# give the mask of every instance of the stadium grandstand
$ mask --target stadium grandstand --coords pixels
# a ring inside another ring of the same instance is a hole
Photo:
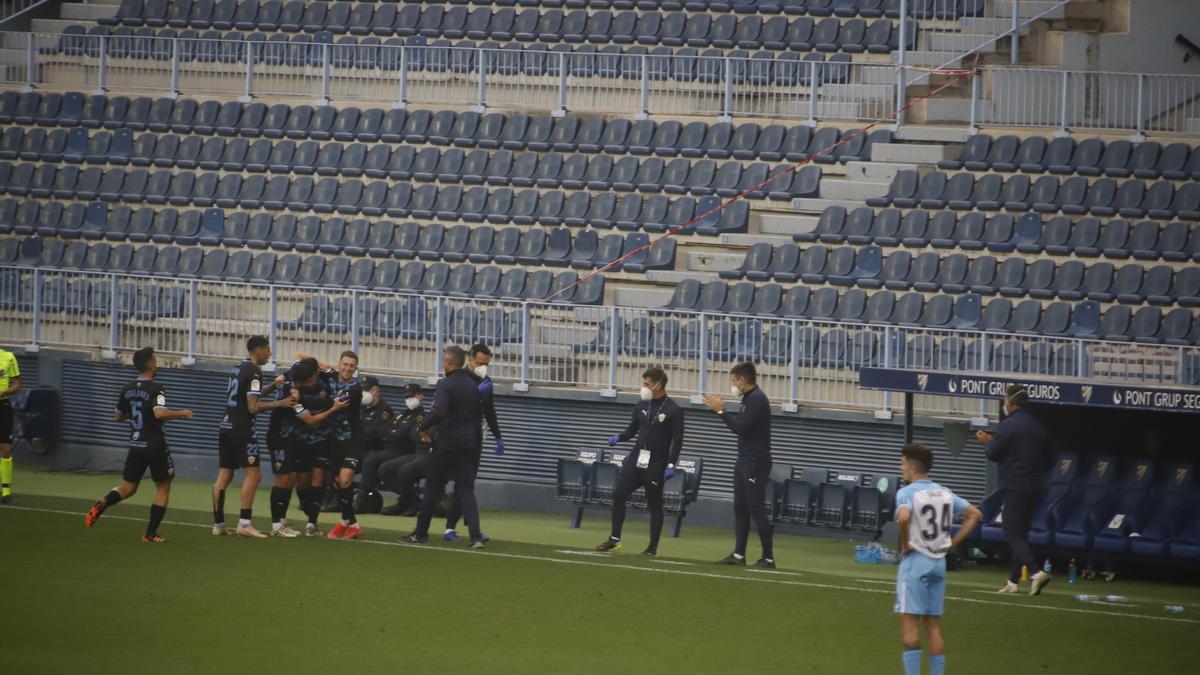
[[[1162,651],[1162,661],[1138,661],[1097,644],[1094,654],[1004,657],[1052,672],[1168,671],[1197,619],[1163,614],[1162,606],[1199,605],[1200,497],[1193,446],[1200,395],[1200,15],[1193,0],[91,0],[0,1],[0,343],[18,363],[15,510],[0,513],[0,540],[15,536],[17,525],[67,532],[55,510],[83,513],[104,481],[52,471],[118,469],[130,434],[109,416],[136,349],[155,349],[159,384],[196,419],[167,426],[176,476],[207,481],[218,468],[217,429],[249,336],[266,335],[273,357],[262,365],[264,386],[307,354],[329,363],[348,350],[398,411],[412,382],[432,401],[447,345],[487,345],[504,445],[482,453],[477,490],[491,536],[515,543],[503,574],[558,559],[598,537],[630,449],[604,442],[627,425],[649,368],[661,368],[688,421],[682,451],[663,487],[678,596],[691,593],[687,558],[716,557],[730,527],[738,443],[704,395],[728,391],[731,367],[749,361],[773,409],[768,511],[792,581],[889,583],[895,574],[846,569],[855,542],[895,542],[900,446],[917,440],[937,455],[931,477],[982,509],[983,522],[954,556],[965,574],[1000,576],[991,562],[1007,558],[999,472],[973,434],[1001,423],[1006,386],[1021,383],[1049,441],[1029,537],[1039,568],[1054,569],[1050,616],[995,606],[1015,635],[1030,618],[1067,622],[1085,647],[1115,618]],[[986,647],[954,630],[954,662],[997,673]],[[717,642],[669,670],[737,670]],[[73,655],[18,654],[23,672],[69,672]],[[895,646],[895,627],[850,612],[853,633]],[[179,481],[177,508],[207,518],[208,489]],[[574,649],[522,669],[594,673]],[[365,515],[367,538],[394,542],[397,519]],[[949,600],[948,625],[957,610],[983,631],[988,607]],[[832,654],[811,656],[816,672],[864,672]],[[832,594],[809,608],[832,623],[846,603]],[[1110,579],[1099,591],[1067,585],[1069,574]],[[614,661],[637,667],[657,652],[646,645]],[[895,648],[884,647],[872,669],[895,671]],[[782,655],[753,669],[783,671],[800,657]],[[820,641],[857,650],[832,624]],[[17,596],[11,622],[40,601]],[[23,565],[56,565],[47,553],[29,553]],[[266,554],[232,564],[278,565]],[[437,593],[419,610],[437,619]],[[512,647],[478,638],[494,656]],[[637,514],[648,508],[640,490],[630,500]],[[409,555],[379,546],[369,556]]]

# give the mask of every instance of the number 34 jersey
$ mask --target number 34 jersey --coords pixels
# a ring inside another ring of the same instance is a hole
[[[165,391],[161,385],[152,379],[139,379],[124,385],[116,405],[116,411],[124,415],[130,427],[129,447],[134,448],[161,448],[166,446],[162,420],[158,419],[153,412],[157,408],[166,407]]]
[[[951,527],[953,520],[967,508],[968,502],[945,487],[926,479],[914,482],[899,490],[896,497],[897,519],[901,516],[900,510],[904,507],[909,508],[909,545],[911,549],[933,559],[943,559],[951,546]]]

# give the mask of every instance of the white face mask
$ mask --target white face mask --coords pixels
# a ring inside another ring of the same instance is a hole
[[[373,395],[369,392],[364,391],[362,394],[361,404],[364,406],[370,406],[374,400]]]
[[[487,377],[487,365],[480,365],[476,366],[474,371],[477,376],[482,379]]]
[[[641,400],[645,401],[649,401],[653,398],[653,394],[652,390],[644,386],[640,388],[639,396]]]
[[[418,410],[421,406],[421,399],[414,397],[406,398],[406,406],[411,410]]]
[[[731,385],[730,390],[732,396],[739,396],[743,394],[737,385]]]

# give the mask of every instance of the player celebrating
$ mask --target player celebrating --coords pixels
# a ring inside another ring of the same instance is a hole
[[[897,580],[895,612],[900,615],[901,636],[904,645],[903,660],[906,675],[921,675],[921,650],[920,631],[921,623],[925,628],[931,675],[943,675],[945,667],[944,643],[939,620],[943,612],[946,568],[945,554],[968,536],[981,519],[981,511],[949,490],[929,480],[928,475],[933,463],[932,451],[920,444],[908,443],[902,450],[901,472],[907,485],[896,494],[896,519],[899,526],[901,559]],[[951,538],[952,519],[961,516],[964,520],[958,532]]]
[[[322,373],[315,358],[303,357],[292,369],[293,386],[299,398],[293,407],[295,414],[295,441],[292,447],[296,455],[294,470],[296,490],[302,509],[308,518],[304,536],[313,537],[323,536],[317,524],[324,495],[326,470],[331,464],[334,435],[333,416],[351,404],[349,399],[335,397],[330,378]]]
[[[295,425],[295,409],[290,406],[273,408],[270,413],[267,436],[268,452],[272,460],[273,480],[270,495],[270,503],[272,527],[271,536],[291,538],[300,536],[300,532],[288,526],[286,516],[292,493],[296,487],[297,469],[297,459]],[[276,401],[288,401],[294,406],[297,400],[293,379],[294,367],[275,378]]]
[[[271,356],[269,339],[263,336],[252,336],[246,343],[248,357],[236,366],[228,384],[225,412],[219,428],[219,469],[212,491],[214,524],[212,530],[213,535],[226,535],[224,507],[226,489],[238,469],[244,470],[240,494],[240,512],[236,534],[243,537],[262,538],[267,536],[254,528],[251,521],[254,496],[261,479],[255,424],[255,413],[292,405],[292,400],[260,402],[260,398],[264,393],[260,366],[268,362]]]
[[[107,508],[134,495],[147,468],[156,486],[156,493],[150,511],[149,521],[142,542],[160,543],[165,541],[157,532],[165,515],[174,471],[173,463],[163,429],[163,423],[169,420],[194,418],[192,411],[167,409],[164,389],[154,379],[156,372],[156,360],[153,348],[145,347],[134,353],[133,362],[138,371],[137,379],[125,385],[121,391],[114,414],[114,420],[128,422],[130,429],[129,448],[122,475],[122,484],[110,490],[104,498],[94,504],[85,517],[86,527],[92,527]]]
[[[332,478],[342,519],[328,534],[329,539],[358,539],[363,534],[355,515],[353,503],[354,492],[352,481],[362,462],[364,439],[361,415],[362,406],[371,404],[371,395],[366,393],[356,377],[358,357],[355,352],[347,350],[341,354],[331,385],[338,401],[345,401],[346,405],[334,414],[334,453],[337,463],[329,466],[328,470],[337,472]]]

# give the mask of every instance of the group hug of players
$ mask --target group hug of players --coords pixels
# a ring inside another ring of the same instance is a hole
[[[475,453],[467,452],[459,472],[452,466],[439,466],[431,451],[434,433],[448,438],[462,429],[438,432],[451,410],[424,410],[420,385],[407,385],[403,411],[397,414],[382,399],[376,378],[358,378],[358,356],[352,351],[343,352],[336,364],[324,364],[302,353],[291,367],[266,384],[260,368],[271,360],[269,339],[256,335],[247,341],[247,358],[235,366],[228,383],[218,435],[219,468],[212,492],[214,536],[231,534],[225,523],[226,491],[239,470],[243,472],[238,523],[231,533],[241,537],[266,538],[252,523],[253,502],[262,478],[256,419],[261,412],[269,415],[266,443],[274,477],[270,492],[271,536],[290,538],[299,536],[356,539],[362,535],[355,508],[384,481],[401,495],[399,502],[384,513],[416,515],[416,486],[423,477],[440,483],[430,511],[439,500],[447,479],[457,482],[448,515],[447,539],[455,539],[454,526],[464,515],[472,532],[472,547],[480,548],[487,539],[478,528],[478,513],[472,495],[482,441],[482,423],[486,420],[500,455],[504,450],[492,399],[492,383],[485,373],[492,352],[484,345],[475,345],[468,354],[455,346],[458,370],[467,376],[477,406],[464,436]],[[133,495],[147,469],[157,489],[143,542],[163,542],[157,531],[167,507],[174,467],[162,425],[167,420],[193,418],[192,411],[168,408],[165,389],[155,379],[157,364],[153,349],[144,347],[133,355],[138,378],[121,389],[113,418],[130,426],[129,449],[120,484],[95,503],[84,519],[91,528],[108,507]],[[341,519],[326,535],[317,524],[327,502],[332,501]],[[303,532],[289,526],[286,517],[294,492],[306,521]],[[355,499],[354,477],[361,472],[359,499]]]

